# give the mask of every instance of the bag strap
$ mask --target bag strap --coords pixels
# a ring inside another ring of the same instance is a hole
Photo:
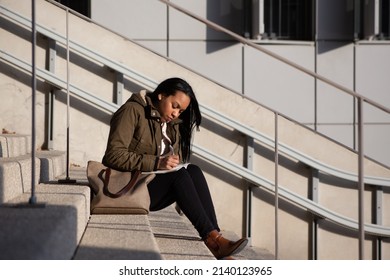
[[[116,193],[112,193],[110,192],[108,187],[111,173],[111,169],[110,168],[106,168],[106,174],[104,180],[103,192],[108,196],[112,198],[118,198],[124,195],[133,188],[142,172],[139,170],[134,171],[132,174],[130,181],[120,190]]]

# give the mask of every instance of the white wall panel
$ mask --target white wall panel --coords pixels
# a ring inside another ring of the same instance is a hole
[[[241,45],[221,42],[172,41],[169,46],[170,50],[170,57],[184,65],[209,78],[215,80],[232,89],[241,92],[242,72],[242,50]]]
[[[356,48],[356,88],[359,93],[389,108],[390,108],[390,85],[389,81],[390,73],[390,42],[377,44],[373,43],[363,44],[358,44]]]
[[[166,11],[166,6],[159,1],[149,0],[117,0],[113,1],[109,0],[100,0],[98,1],[91,1],[91,18],[95,21],[115,31],[120,33],[126,37],[132,39],[166,39],[167,22]]]
[[[294,68],[279,61],[259,51],[250,48],[246,48],[245,57],[245,95],[289,117],[305,123],[313,123],[314,119],[314,78],[304,73],[298,71]],[[270,45],[268,45],[262,46],[312,71],[314,70],[314,58],[313,54],[314,50],[313,46]]]

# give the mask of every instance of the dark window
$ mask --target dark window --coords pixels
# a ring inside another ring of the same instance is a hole
[[[265,33],[263,34],[263,38],[286,40],[314,40],[314,5],[312,0],[264,0],[264,21]]]
[[[57,2],[64,5],[77,12],[88,17],[90,17],[90,0],[56,0],[56,2]]]
[[[390,39],[390,33],[389,35],[390,29],[390,19],[389,21],[390,13],[390,3],[389,5],[390,0],[382,0],[380,4],[380,22],[379,27],[380,25],[379,35],[379,39]]]

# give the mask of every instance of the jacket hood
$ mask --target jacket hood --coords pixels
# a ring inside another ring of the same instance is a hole
[[[152,106],[152,103],[150,97],[146,96],[151,93],[146,90],[142,90],[138,93],[133,93],[127,102],[135,102],[145,107],[146,106]]]
[[[154,106],[150,97],[151,92],[150,92],[146,90],[142,90],[138,93],[133,93],[127,102],[135,102],[145,107],[145,110],[147,118],[153,118],[159,121],[161,116],[158,110]],[[178,124],[183,122],[179,118],[169,123],[172,124]]]

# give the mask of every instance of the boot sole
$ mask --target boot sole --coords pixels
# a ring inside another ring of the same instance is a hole
[[[231,255],[234,255],[240,253],[246,246],[248,242],[248,241],[246,238],[236,249],[231,252]]]
[[[228,259],[229,257],[233,259],[235,259],[231,257],[231,256],[237,254],[243,250],[246,246],[248,242],[248,240],[246,239],[242,241],[239,245],[239,246],[234,249],[229,255],[229,256],[226,256],[219,258],[219,260]]]

